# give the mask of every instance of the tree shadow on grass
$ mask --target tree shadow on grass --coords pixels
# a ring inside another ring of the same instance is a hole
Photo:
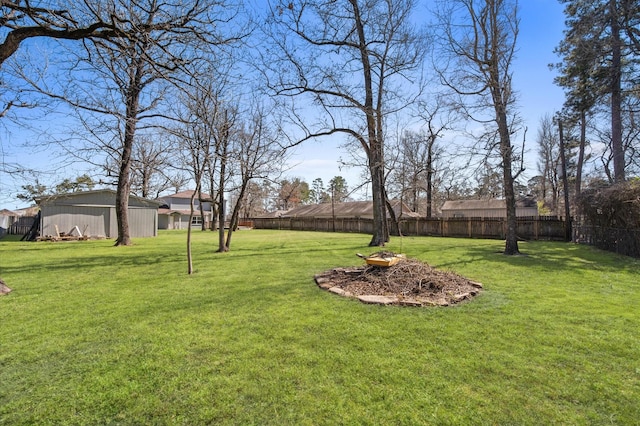
[[[138,253],[131,251],[124,251],[120,248],[114,247],[112,252],[105,256],[101,256],[94,254],[89,250],[79,255],[77,251],[69,256],[59,256],[54,260],[38,260],[28,263],[29,272],[37,273],[43,271],[53,273],[72,274],[87,268],[93,268],[119,266],[121,268],[141,266],[145,266],[170,262],[173,263],[186,263],[182,254],[171,253],[168,257],[166,253]],[[17,267],[2,265],[3,274],[17,274],[25,272],[24,266]],[[23,256],[38,256],[39,252],[25,252]]]
[[[488,246],[470,246],[464,249],[464,255],[457,259],[438,264],[439,268],[454,268],[477,262],[482,262],[499,268],[507,265],[518,268],[528,268],[533,271],[538,270],[549,272],[564,270],[571,271],[578,273],[582,270],[598,270],[606,272],[618,272],[622,270],[631,271],[639,271],[640,262],[636,259],[614,254],[588,246],[569,243],[535,241],[533,242],[521,243],[521,254],[511,256],[495,250]]]

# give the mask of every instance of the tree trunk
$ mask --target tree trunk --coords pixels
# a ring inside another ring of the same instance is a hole
[[[201,220],[201,229],[202,231],[206,231],[206,223],[205,219],[204,208],[202,200],[202,195],[200,185],[197,192],[198,196],[199,202],[199,212]]]
[[[576,166],[575,198],[580,197],[582,182],[582,175],[584,160],[586,141],[586,112],[581,110],[580,117],[580,136],[578,158]]]
[[[142,60],[138,60],[138,64],[129,84],[126,101],[126,109],[125,128],[116,195],[116,213],[118,228],[118,235],[115,245],[118,246],[123,245],[127,246],[131,244],[128,217],[128,202],[130,191],[131,160],[137,122],[142,75],[143,69]]]
[[[426,217],[431,219],[432,214],[433,178],[433,150],[434,138],[430,138],[429,143],[427,157],[427,165],[426,200]]]
[[[227,252],[228,249],[225,243],[225,212],[226,214],[224,194],[223,191],[220,191],[218,201],[218,221],[219,225],[218,234],[218,252]]]
[[[510,139],[510,135],[505,108],[501,100],[501,96],[498,92],[500,91],[499,87],[493,88],[494,93],[494,103],[496,111],[497,122],[500,140],[500,148],[502,163],[504,192],[506,207],[506,219],[507,223],[506,238],[504,255],[514,255],[519,254],[517,238],[517,228],[516,201],[514,187],[514,180],[512,172],[512,149]]]
[[[618,14],[616,4],[617,0],[610,0],[611,30],[611,47],[612,51],[611,74],[611,125],[612,149],[614,173],[614,181],[617,183],[625,181],[625,169],[624,150],[622,142],[622,130],[621,107],[622,102],[621,87],[621,48],[622,42],[620,38],[620,26],[618,20]]]
[[[116,214],[118,230],[118,235],[115,244],[117,246],[127,246],[131,244],[128,216],[128,203],[130,191],[131,157],[136,124],[135,123],[135,118],[127,118],[125,126],[125,134],[123,142],[123,148],[119,172],[116,194]],[[127,111],[135,107],[127,105]]]
[[[373,147],[370,154],[369,166],[371,174],[372,182],[373,210],[373,234],[369,246],[384,246],[389,240],[389,232],[386,213],[386,198],[384,194],[384,173],[381,156],[375,152],[381,150]]]
[[[218,212],[217,201],[216,202],[217,195],[212,202],[212,217],[210,227],[211,232],[216,230],[218,216]]]
[[[227,250],[230,250],[231,239],[233,233],[236,229],[239,221],[239,216],[242,205],[242,201],[245,196],[246,191],[249,181],[245,181],[244,178],[239,192],[238,198],[233,210],[232,214],[230,218],[230,224],[229,229],[227,235],[226,242],[225,246]]]
[[[517,239],[517,227],[516,202],[511,167],[511,154],[503,154],[503,160],[506,164],[503,168],[504,189],[506,208],[507,209],[506,213],[507,227],[504,255],[514,255],[519,254],[519,251]],[[508,163],[506,157],[510,158]],[[506,151],[503,147],[502,151]]]
[[[201,191],[198,184],[198,187],[191,196],[190,201],[190,209],[189,222],[188,220],[189,225],[187,229],[187,249],[188,271],[189,276],[193,273],[192,252],[191,240],[192,234],[192,230],[191,225],[194,215],[194,201],[196,193]]]
[[[372,70],[364,27],[360,12],[358,1],[354,0],[349,0],[352,6],[354,14],[354,19],[363,69],[363,78],[365,89],[364,111],[366,116],[368,146],[366,148],[371,179],[373,204],[373,234],[369,246],[382,246],[389,241],[389,232],[386,217],[386,198],[384,188],[384,157],[382,135],[377,129],[381,123],[381,115],[376,118],[374,109],[373,78]],[[383,90],[381,85],[379,90]]]
[[[128,218],[128,200],[130,192],[130,186],[129,177],[130,167],[128,167],[129,160],[125,157],[130,155],[130,149],[125,148],[123,151],[123,156],[119,174],[116,195],[116,214],[118,231],[118,235],[115,244],[117,246],[125,245],[126,246],[131,245]]]
[[[219,181],[218,191],[218,220],[219,224],[218,235],[218,252],[227,252],[228,249],[225,243],[225,214],[226,214],[224,193],[225,187],[226,159],[226,149],[221,162]]]
[[[209,175],[209,183],[210,193],[212,205],[212,214],[210,226],[210,231],[215,231],[216,227],[217,215],[217,210],[216,197],[217,199],[215,188],[215,176],[212,170]],[[210,168],[212,167],[210,164]]]
[[[563,126],[562,121],[558,121],[559,133],[559,144],[561,161],[562,175],[564,198],[565,233],[565,241],[571,241],[571,222],[569,198],[569,187],[567,175],[567,169],[565,147],[564,141]]]

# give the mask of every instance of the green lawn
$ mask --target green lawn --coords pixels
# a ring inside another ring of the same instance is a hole
[[[418,308],[367,305],[317,289],[312,275],[332,267],[362,264],[355,252],[370,253],[368,235],[254,230],[236,232],[231,253],[215,254],[216,234],[198,232],[194,236],[194,276],[186,275],[186,234],[180,231],[166,232],[155,238],[135,240],[132,247],[112,247],[113,241],[34,243],[0,241],[0,275],[14,291],[0,298],[0,424],[182,424],[186,425],[219,424],[257,425],[416,424],[638,424],[640,417],[640,262],[583,246],[544,242],[520,243],[525,256],[507,257],[499,254],[504,242],[442,238],[394,238],[388,248],[484,283],[485,291],[473,301],[456,307]]]

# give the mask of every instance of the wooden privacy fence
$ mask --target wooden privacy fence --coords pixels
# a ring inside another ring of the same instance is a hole
[[[34,220],[36,220],[36,216],[22,216],[17,218],[17,219],[8,229],[8,235],[23,235],[27,233],[31,228],[33,224]]]
[[[400,220],[399,227],[402,235],[411,236],[433,236],[502,239],[506,238],[506,218],[411,218]],[[359,233],[371,234],[373,230],[373,220],[362,218],[285,218],[258,218],[252,219],[255,229],[270,229]],[[517,223],[517,237],[527,240],[564,240],[564,230],[565,222],[561,218],[555,217],[539,216],[541,217],[519,217]],[[398,234],[396,228],[393,233]]]

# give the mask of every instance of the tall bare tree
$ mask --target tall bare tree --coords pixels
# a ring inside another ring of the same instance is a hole
[[[73,4],[74,8],[68,8],[69,2],[62,0],[52,0],[45,2],[34,2],[27,0],[0,0],[0,119],[14,119],[19,115],[10,113],[21,108],[34,108],[43,106],[43,99],[35,100],[21,88],[12,91],[12,80],[15,80],[13,73],[7,70],[6,60],[12,57],[26,41],[39,38],[74,40],[82,40],[93,37],[98,38],[108,38],[116,36],[119,32],[112,19],[104,20],[102,16],[97,16],[87,12],[86,6],[88,2],[81,0]],[[21,175],[26,172],[35,173],[22,165],[4,162],[0,163],[0,171],[13,175]],[[37,67],[45,69],[45,64],[40,62]],[[26,65],[20,62],[18,74],[22,72],[20,68]]]
[[[4,37],[0,42],[0,66],[19,49],[22,43],[29,39],[46,37],[58,39],[77,40],[92,38],[109,38],[122,35],[122,28],[118,26],[119,17],[114,9],[109,13],[96,13],[99,8],[95,1],[82,0],[73,2],[52,0],[48,2],[23,0],[0,0],[0,28]]]
[[[391,185],[397,187],[395,192],[399,192],[402,200],[408,204],[412,211],[417,212],[422,211],[428,217],[432,217],[433,207],[434,177],[436,173],[436,165],[437,157],[441,154],[441,150],[436,146],[437,136],[425,129],[418,132],[412,131],[406,131],[400,139],[398,148],[397,161],[390,165],[391,171],[389,177]]]
[[[423,163],[426,176],[425,186],[426,196],[426,217],[431,219],[433,212],[433,196],[435,189],[436,164],[442,155],[442,149],[438,146],[437,142],[450,127],[453,120],[451,110],[446,103],[442,94],[436,94],[432,98],[420,101],[417,105],[418,109],[417,114],[421,121],[424,136],[423,141],[424,145],[417,149],[416,152],[422,151],[423,155]]]
[[[149,135],[143,135],[135,140],[132,156],[132,192],[141,197],[154,199],[159,197],[160,193],[172,187],[172,182],[175,176],[176,170],[173,166],[171,159],[175,151],[168,140],[161,134]]]
[[[295,1],[279,0],[272,3],[268,41],[273,45],[265,59],[270,86],[277,94],[296,99],[304,99],[317,107],[322,115],[318,122],[311,124],[309,118],[293,114],[304,134],[295,140],[297,144],[309,139],[343,133],[359,143],[366,155],[372,189],[374,230],[370,246],[384,245],[389,239],[386,208],[384,138],[385,119],[390,112],[406,106],[407,87],[415,88],[422,62],[423,40],[414,29],[410,21],[416,2],[412,0],[327,0],[321,1],[301,0]]]
[[[192,98],[187,101],[186,116],[182,116],[182,125],[172,131],[173,135],[177,140],[177,146],[182,158],[182,167],[189,172],[195,184],[195,188],[190,198],[190,211],[187,232],[187,274],[193,274],[192,237],[192,222],[195,215],[195,199],[201,197],[202,180],[208,160],[212,153],[213,147],[211,135],[208,131],[208,123],[203,113],[208,110],[208,105],[204,105],[197,99]],[[202,210],[202,200],[199,204]]]
[[[560,189],[559,185],[560,181],[559,173],[560,167],[560,159],[558,133],[555,128],[552,117],[546,114],[540,121],[537,137],[538,151],[538,170],[540,173],[540,178],[537,183],[539,185],[538,192],[539,200],[543,203],[543,207],[549,208],[553,213],[560,214],[557,210],[559,193]]]
[[[504,254],[511,255],[519,253],[516,231],[516,201],[514,187],[514,181],[521,170],[514,171],[513,166],[514,155],[511,138],[515,132],[514,125],[516,114],[514,105],[515,95],[512,89],[512,72],[511,68],[516,49],[516,44],[519,28],[519,23],[517,2],[510,0],[443,0],[438,3],[438,15],[441,31],[440,37],[441,51],[440,63],[437,67],[443,80],[461,99],[459,106],[471,119],[494,125],[496,137],[489,140],[496,139],[499,152],[503,178],[504,195],[506,203],[507,230]],[[468,98],[475,98],[475,102],[469,103]],[[443,56],[449,60],[442,61]]]
[[[239,216],[245,202],[250,183],[256,179],[264,179],[279,170],[284,157],[284,151],[278,147],[276,140],[277,134],[273,131],[273,127],[269,121],[269,117],[273,115],[264,105],[254,104],[248,111],[241,128],[236,134],[236,142],[232,159],[235,164],[236,174],[236,199],[231,212],[225,246],[226,250],[230,250],[233,232],[238,226]]]
[[[208,201],[218,205],[216,211],[224,211],[220,204],[224,205],[224,193],[225,183],[228,178],[225,169],[227,159],[225,153],[230,142],[229,106],[224,100],[228,86],[228,61],[223,65],[219,62],[216,67],[212,62],[198,74],[194,75],[188,89],[180,94],[181,104],[178,108],[179,124],[171,131],[178,140],[182,157],[182,165],[196,185],[196,190],[192,193],[190,223],[194,214],[194,201],[197,196],[202,207],[202,189],[207,181],[217,185],[217,197]],[[191,225],[189,225],[187,239],[188,271],[192,273],[191,236]],[[224,247],[224,225],[222,220],[220,229],[222,233],[219,239],[219,246]],[[211,195],[213,198],[215,193],[211,187]],[[223,175],[221,181],[216,178]],[[205,230],[204,219],[202,229]]]
[[[238,40],[242,33],[226,25],[237,16],[237,10],[223,0],[215,1],[193,0],[183,1],[163,0],[109,1],[105,0],[97,3],[83,3],[91,13],[113,23],[117,29],[116,35],[108,38],[92,38],[90,43],[85,43],[85,50],[77,56],[76,62],[79,73],[69,72],[72,78],[78,79],[88,75],[99,76],[104,85],[100,87],[74,84],[77,80],[70,81],[70,87],[75,87],[77,92],[66,91],[63,95],[54,92],[49,94],[64,100],[87,113],[105,116],[117,124],[110,144],[117,147],[118,179],[116,197],[116,212],[118,221],[118,237],[115,245],[127,245],[131,243],[128,220],[128,198],[130,193],[134,140],[142,122],[151,123],[163,116],[159,107],[164,99],[165,89],[169,84],[184,85],[186,80],[182,76],[189,74],[198,63],[218,48],[229,45]]]

